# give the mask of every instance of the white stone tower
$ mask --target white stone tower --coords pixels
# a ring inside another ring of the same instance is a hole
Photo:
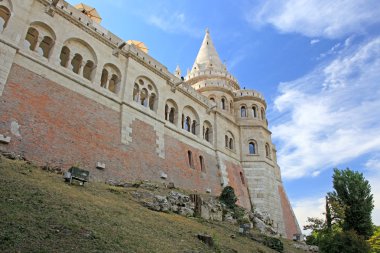
[[[226,166],[222,161],[237,159],[244,171],[251,202],[254,208],[270,215],[274,226],[282,235],[291,238],[293,234],[300,233],[298,224],[289,202],[282,184],[281,173],[276,158],[276,149],[271,140],[271,133],[268,128],[268,122],[266,118],[266,103],[263,96],[255,90],[241,90],[237,80],[230,74],[218,55],[208,30],[207,30],[193,67],[185,79],[187,84],[191,85],[199,92],[216,103],[213,113],[215,113],[215,134],[214,132],[216,156],[221,160],[219,164],[223,178],[223,185],[229,185]],[[233,143],[229,142],[233,137]]]

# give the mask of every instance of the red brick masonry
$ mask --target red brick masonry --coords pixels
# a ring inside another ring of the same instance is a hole
[[[120,180],[146,180],[160,181],[160,173],[165,172],[168,176],[167,182],[173,181],[176,186],[204,193],[208,187],[215,196],[221,192],[220,177],[215,156],[208,155],[200,150],[169,136],[165,135],[165,159],[160,158],[156,152],[156,134],[152,126],[139,120],[132,121],[132,142],[127,145],[121,144],[120,113],[110,109],[98,103],[17,65],[13,64],[3,95],[0,99],[0,133],[12,137],[11,144],[0,144],[0,150],[11,151],[22,154],[28,159],[42,165],[48,164],[62,167],[66,169],[73,165],[79,165],[90,170],[92,179],[97,180],[115,179]],[[251,207],[246,186],[242,184],[240,178],[241,166],[232,164],[226,164],[229,175],[229,180],[240,198],[239,203],[246,207]],[[20,137],[11,133],[11,122],[17,122],[19,126]],[[190,168],[187,156],[188,149],[192,151],[194,164],[194,168]],[[97,161],[106,163],[106,170],[95,169]],[[199,155],[204,156],[205,172],[201,172]]]

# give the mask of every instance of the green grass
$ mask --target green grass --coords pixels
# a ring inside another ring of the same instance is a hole
[[[212,223],[200,219],[183,217],[178,215],[156,212],[147,209],[134,200],[131,194],[132,189],[111,187],[103,183],[90,183],[83,186],[65,184],[61,175],[46,172],[34,166],[21,161],[11,161],[0,156],[0,252],[254,252],[269,253],[274,251],[246,237],[240,236],[236,233],[237,227],[222,222]],[[211,249],[202,243],[194,236],[198,233],[207,233],[213,236],[216,243],[216,249]],[[284,239],[285,247],[285,252],[292,253],[302,252],[289,247],[290,243]],[[231,238],[232,233],[236,235],[235,239]]]

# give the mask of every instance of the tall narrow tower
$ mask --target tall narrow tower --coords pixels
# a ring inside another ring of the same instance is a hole
[[[229,73],[226,67],[221,61],[207,29],[202,44],[191,70],[185,78],[186,82],[210,100],[216,103],[214,111],[214,145],[222,177],[222,184],[234,186],[231,174],[235,172],[236,166],[231,170],[231,164],[237,161],[244,174],[243,183],[248,190],[251,204],[256,209],[269,214],[273,222],[274,227],[285,237],[292,238],[293,234],[300,233],[300,229],[287,197],[282,183],[280,169],[277,163],[275,147],[271,140],[271,133],[268,128],[268,122],[266,116],[267,105],[263,96],[255,90],[241,90],[237,80]]]

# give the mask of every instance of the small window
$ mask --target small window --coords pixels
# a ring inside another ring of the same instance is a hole
[[[234,148],[234,142],[232,138],[230,138],[229,143],[229,147],[232,151]]]
[[[75,55],[71,62],[72,70],[74,73],[79,74],[79,72],[81,68],[83,59],[81,55],[79,54],[75,54]]]
[[[92,75],[94,68],[94,64],[91,60],[87,61],[83,69],[83,77],[86,78],[86,79],[91,81],[92,79]]]
[[[172,107],[170,110],[169,117],[169,121],[174,124],[175,114],[175,108]]]
[[[268,158],[270,158],[270,147],[268,143],[267,142],[265,146],[266,156]]]
[[[228,148],[229,146],[229,139],[227,135],[225,135],[225,147]]]
[[[256,147],[254,142],[250,142],[249,145],[249,154],[256,154]]]
[[[194,168],[193,163],[192,153],[189,149],[188,154],[188,163],[190,168]]]
[[[135,83],[133,91],[133,100],[136,102],[138,102],[139,98],[139,85],[136,83]]]
[[[150,110],[154,110],[155,103],[156,99],[156,95],[153,93],[152,93],[149,98],[149,106]]]
[[[209,128],[206,128],[204,134],[204,136],[205,140],[209,142],[210,140],[210,135],[209,137],[210,132],[209,134]]]
[[[204,172],[205,172],[205,169],[204,160],[203,156],[199,156],[200,162],[201,171]]]
[[[265,118],[265,112],[264,108],[261,108],[261,119],[264,120]]]
[[[189,132],[191,131],[191,121],[190,117],[186,117],[185,124],[185,130]]]
[[[243,185],[245,185],[245,183],[244,176],[242,172],[240,172],[240,178]]]
[[[244,106],[242,106],[241,109],[241,116],[242,118],[247,117],[246,107]]]
[[[225,98],[222,98],[221,101],[221,106],[224,111],[226,109],[226,105],[225,102],[226,104]]]
[[[64,46],[61,51],[60,57],[61,63],[60,61],[60,65],[66,68],[68,65],[70,58],[70,51],[68,47]]]
[[[196,132],[196,126],[197,122],[194,120],[191,127],[191,131],[195,136]]]
[[[252,109],[252,116],[255,118],[257,118],[257,110],[256,106],[253,106]]]
[[[168,120],[168,113],[169,109],[168,105],[165,105],[165,120]]]

